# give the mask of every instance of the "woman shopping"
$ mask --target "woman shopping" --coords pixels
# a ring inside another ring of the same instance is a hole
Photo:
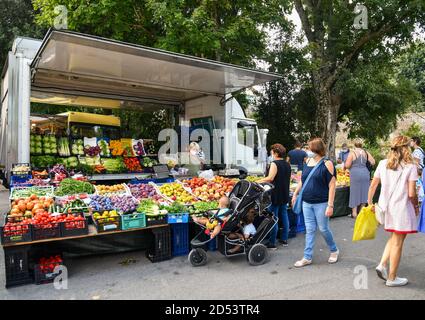
[[[330,249],[330,255],[328,262],[332,264],[338,262],[339,251],[335,243],[332,232],[329,227],[329,218],[333,215],[336,181],[336,175],[335,168],[332,162],[325,159],[325,144],[321,138],[316,138],[309,141],[310,157],[304,167],[302,174],[302,178],[295,191],[292,200],[292,205],[294,209],[299,194],[302,198],[302,213],[304,216],[306,231],[304,257],[295,263],[294,267],[303,267],[311,264],[313,257],[313,251],[315,243],[316,232],[318,228]]]
[[[274,160],[271,164],[268,176],[257,181],[259,183],[271,183],[275,186],[272,192],[272,204],[270,208],[278,219],[282,221],[283,230],[280,241],[284,246],[288,246],[289,222],[287,207],[289,200],[289,191],[291,172],[291,168],[288,162],[284,158],[286,150],[281,144],[275,144],[271,146],[271,154]],[[278,225],[276,224],[270,235],[268,248],[276,249],[276,241],[278,229]]]
[[[363,205],[367,204],[368,192],[370,184],[370,172],[367,166],[368,160],[373,167],[375,164],[375,160],[370,153],[363,149],[362,143],[359,140],[354,143],[355,148],[351,150],[345,163],[345,168],[350,169],[350,191],[349,206],[352,210],[351,217],[356,218],[358,212],[362,209]]]
[[[417,169],[415,162],[412,157],[409,147],[410,139],[404,136],[399,136],[394,138],[391,144],[391,149],[386,159],[380,162],[375,172],[374,177],[369,190],[368,199],[368,204],[373,206],[372,200],[379,184],[381,184],[381,191],[378,204],[374,209],[380,218],[379,212],[384,212],[383,224],[385,229],[390,235],[386,245],[380,262],[376,269],[378,276],[382,279],[386,281],[386,285],[391,287],[402,286],[408,284],[408,279],[397,276],[398,269],[401,257],[404,241],[408,233],[417,233],[417,217],[419,213],[419,209],[416,191],[416,182],[418,178]]]
[[[185,164],[185,168],[189,169],[188,170],[188,174],[191,176],[197,176],[199,172],[200,171],[201,171],[205,162],[205,160],[204,155],[198,143],[192,141],[188,147],[189,153],[189,163]]]

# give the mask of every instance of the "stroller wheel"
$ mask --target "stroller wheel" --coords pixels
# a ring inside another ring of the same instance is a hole
[[[197,249],[192,249],[189,254],[188,259],[192,266],[196,267],[205,265],[207,262],[207,255],[205,251],[201,248],[195,248]]]
[[[261,265],[265,263],[267,259],[268,255],[268,251],[266,246],[262,244],[255,244],[249,251],[247,257],[250,264],[254,266]]]

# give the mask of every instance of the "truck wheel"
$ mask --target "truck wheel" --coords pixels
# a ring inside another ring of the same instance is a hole
[[[265,263],[268,257],[268,251],[266,246],[262,244],[255,244],[249,251],[247,256],[248,260],[251,265],[256,266],[261,265]]]
[[[195,248],[197,249],[192,249],[189,254],[188,259],[192,266],[196,267],[205,265],[207,262],[207,255],[204,249],[200,248]]]

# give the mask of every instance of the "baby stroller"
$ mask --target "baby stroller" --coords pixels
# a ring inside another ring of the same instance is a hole
[[[271,195],[270,193],[273,188],[272,184],[260,184],[241,179],[235,186],[229,196],[231,213],[229,219],[222,227],[222,229],[217,237],[218,238],[218,248],[221,253],[227,257],[241,255],[246,255],[247,259],[251,265],[260,265],[266,262],[268,255],[268,251],[263,242],[277,223],[277,219],[272,212],[267,209],[271,203]],[[216,238],[211,238],[206,232],[206,226],[198,224],[203,230],[192,239],[191,244],[192,249],[189,254],[188,259],[193,266],[201,266],[207,264],[207,258],[208,242],[217,240]],[[256,217],[254,224],[256,224],[256,234],[252,237],[246,240],[242,239],[230,239],[228,234],[236,232],[242,232],[240,222],[252,208],[254,208]],[[237,246],[241,248],[235,252],[228,252]]]

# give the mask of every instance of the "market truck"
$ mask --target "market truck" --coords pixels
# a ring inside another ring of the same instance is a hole
[[[211,132],[211,142],[220,144],[220,155],[223,165],[222,169],[246,168],[249,174],[258,174],[264,171],[265,160],[264,151],[268,130],[259,130],[255,121],[246,117],[242,108],[232,95],[247,88],[280,79],[280,75],[214,61],[69,31],[50,29],[43,40],[24,38],[16,38],[1,75],[1,103],[0,162],[5,172],[9,172],[13,163],[28,163],[30,159],[31,102],[36,102],[56,105],[85,106],[112,109],[129,107],[142,110],[158,110],[162,108],[173,108],[175,117],[175,127],[203,128]],[[222,134],[216,134],[217,130],[221,130]]]

